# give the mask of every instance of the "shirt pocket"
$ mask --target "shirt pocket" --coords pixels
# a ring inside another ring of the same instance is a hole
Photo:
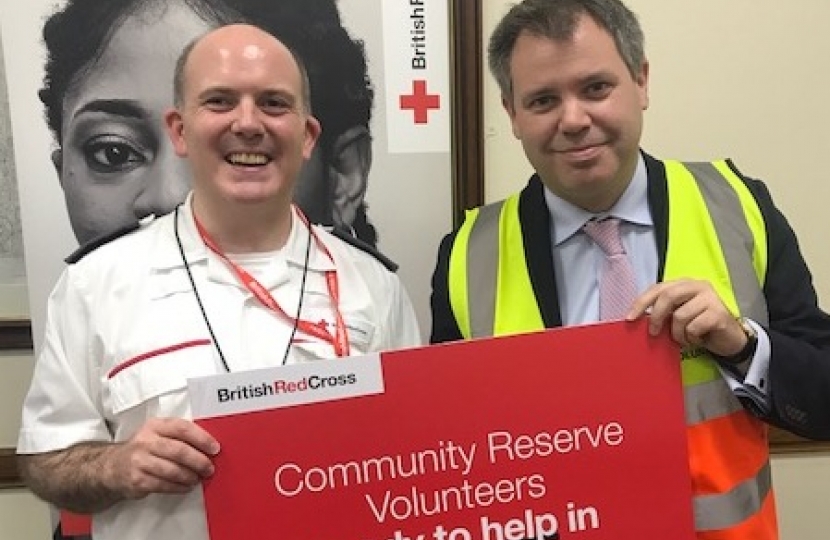
[[[188,411],[186,396],[187,378],[217,374],[217,368],[211,341],[206,339],[198,339],[191,341],[169,345],[140,354],[119,364],[106,375],[112,413],[118,415],[141,406],[146,409],[144,416],[169,416],[180,415],[183,409]],[[176,395],[179,401],[165,404],[162,398],[169,395]]]
[[[328,341],[310,336],[298,330],[293,338],[291,351],[288,358],[296,363],[308,362],[323,359],[336,358],[334,345]],[[367,319],[346,315],[344,322],[349,340],[350,355],[354,356],[367,353],[371,347],[373,337],[376,331],[376,326]],[[332,323],[328,323],[327,329],[333,336],[336,332],[336,326]]]

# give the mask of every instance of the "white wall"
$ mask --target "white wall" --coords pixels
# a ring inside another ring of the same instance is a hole
[[[46,540],[51,538],[50,519],[47,506],[24,489],[0,490],[0,540]]]
[[[826,248],[826,227],[821,219],[830,197],[825,159],[830,153],[830,108],[825,105],[830,73],[830,34],[825,29],[830,16],[830,3],[825,0],[793,0],[785,4],[772,0],[703,0],[680,2],[673,0],[628,0],[628,6],[638,13],[646,35],[646,49],[651,68],[650,99],[643,147],[658,157],[693,160],[732,157],[743,173],[764,179],[796,232],[826,310],[830,299],[830,252]],[[773,458],[782,540],[825,540],[830,524],[827,502],[830,498],[830,454]],[[485,85],[485,152],[486,200],[494,201],[522,187],[531,171],[501,107],[497,88],[488,76]],[[504,0],[484,0],[484,39],[513,2]]]
[[[52,537],[52,533],[49,529],[49,511],[45,504],[38,500],[25,489],[12,489],[10,490],[0,491],[0,540],[46,540]]]

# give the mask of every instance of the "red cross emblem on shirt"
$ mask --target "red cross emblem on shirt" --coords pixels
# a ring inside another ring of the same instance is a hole
[[[414,80],[411,94],[400,96],[400,108],[404,110],[408,109],[413,111],[415,124],[424,124],[428,123],[428,113],[430,109],[440,109],[440,95],[436,94],[429,94],[427,91],[427,84],[425,80]]]

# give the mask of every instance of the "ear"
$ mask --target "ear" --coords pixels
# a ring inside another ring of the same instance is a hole
[[[306,119],[306,135],[303,150],[304,159],[308,160],[310,159],[322,129],[319,121],[314,116],[308,115]]]
[[[649,64],[647,60],[644,60],[640,71],[635,80],[635,81],[639,88],[641,106],[642,110],[648,109],[649,103],[648,86]]]
[[[517,124],[515,120],[516,118],[516,113],[515,108],[512,101],[512,97],[502,94],[502,105],[505,110],[506,111],[511,122],[512,130],[515,138],[520,139],[520,132]]]
[[[334,226],[351,229],[357,213],[364,200],[367,188],[369,171],[371,166],[372,155],[371,146],[371,136],[366,126],[355,126],[338,136],[333,145],[332,157],[329,164],[329,177],[332,183],[332,217]]]
[[[59,182],[63,187],[62,164],[62,148],[58,148],[53,150],[50,157],[52,164],[56,171],[58,178]]]
[[[187,156],[187,146],[184,135],[185,129],[182,115],[178,109],[170,109],[165,113],[164,118],[166,129],[176,155],[183,158]]]

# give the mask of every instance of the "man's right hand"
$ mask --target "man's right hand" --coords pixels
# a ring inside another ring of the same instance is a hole
[[[191,421],[175,418],[154,418],[147,421],[129,441],[111,446],[102,457],[103,482],[113,491],[122,494],[124,498],[137,499],[152,493],[185,493],[215,472],[211,457],[219,453],[219,443],[209,434]]]
[[[219,444],[211,435],[191,421],[174,418],[155,418],[147,421],[131,439],[120,443],[84,442],[62,450],[40,454],[18,454],[18,464],[23,478],[34,493],[59,507],[78,513],[96,513],[126,499],[138,499],[153,493],[186,493],[214,472],[211,457],[219,453]]]

